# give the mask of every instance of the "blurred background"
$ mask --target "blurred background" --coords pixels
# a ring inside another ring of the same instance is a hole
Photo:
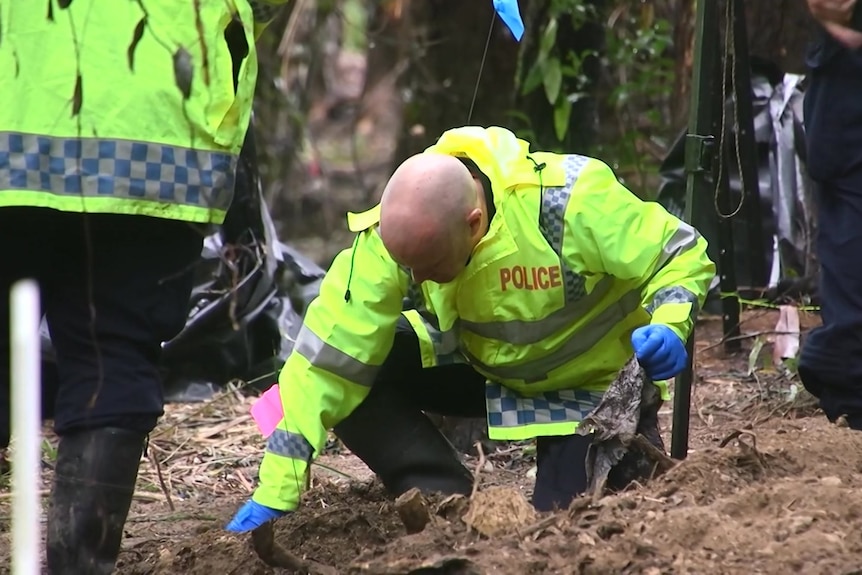
[[[609,163],[634,194],[654,200],[661,184],[659,167],[688,121],[692,64],[695,0],[520,0],[526,30],[519,44],[498,17],[492,28],[492,0],[292,0],[269,26],[259,43],[260,69],[253,126],[264,196],[280,236],[325,268],[351,238],[344,225],[344,211],[366,209],[376,202],[393,167],[404,158],[425,148],[444,130],[467,123],[474,91],[476,95],[471,124],[505,126],[533,143],[533,148],[593,155]],[[804,72],[804,52],[811,30],[804,2],[793,0],[745,2],[751,66],[767,67],[780,84],[782,74]],[[486,41],[490,42],[480,82],[476,87]],[[725,22],[714,23],[725,33]]]

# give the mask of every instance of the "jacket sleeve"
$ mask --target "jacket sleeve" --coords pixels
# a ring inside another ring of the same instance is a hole
[[[407,289],[407,275],[388,255],[376,231],[372,229],[358,234],[354,245],[338,254],[321,283],[319,296],[310,303],[293,349],[280,372],[278,385],[284,412],[283,421],[269,437],[259,473],[259,485],[253,496],[254,501],[276,509],[295,510],[306,483],[308,466],[325,445],[329,430],[349,415],[365,398],[393,344],[396,325]]]
[[[621,184],[608,166],[599,160],[590,159],[583,166],[573,186],[570,199],[565,212],[564,256],[579,263],[578,267],[597,273],[605,273],[641,286],[643,307],[651,316],[651,324],[665,324],[685,341],[690,333],[697,313],[704,301],[716,268],[706,253],[707,241],[691,226],[669,213],[657,202],[641,200]]]

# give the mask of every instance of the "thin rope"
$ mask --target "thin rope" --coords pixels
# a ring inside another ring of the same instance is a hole
[[[476,82],[469,110],[467,121],[467,125],[471,124],[472,115],[477,96],[478,90],[484,67],[493,30],[496,17],[496,12],[492,10],[492,17],[484,49]]]

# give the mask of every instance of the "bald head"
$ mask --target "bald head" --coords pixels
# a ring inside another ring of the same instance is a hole
[[[410,157],[396,169],[385,187],[381,201],[380,234],[385,246],[395,260],[413,270],[417,281],[428,279],[442,283],[451,280],[464,266],[475,244],[481,236],[474,237],[484,214],[481,190],[467,168],[456,158],[444,154],[423,153]]]

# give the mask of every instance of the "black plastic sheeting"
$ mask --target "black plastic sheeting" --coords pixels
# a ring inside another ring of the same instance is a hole
[[[813,284],[818,268],[814,247],[816,232],[816,217],[813,198],[814,183],[808,178],[805,167],[805,139],[802,108],[805,86],[805,76],[783,73],[770,63],[752,59],[751,83],[759,188],[763,253],[754,254],[749,246],[749,232],[744,208],[732,218],[736,278],[739,286],[772,288],[790,282]],[[685,186],[684,157],[685,131],[677,139],[660,167],[662,182],[656,199],[672,213],[681,217],[685,206]],[[734,146],[733,103],[729,98],[725,106],[727,121],[725,142],[730,148],[728,167],[731,200],[729,205],[737,207],[742,191]],[[709,252],[711,259],[719,265],[717,218],[708,214],[697,220],[699,229],[710,243]],[[766,277],[753,277],[749,261],[752,257],[760,258]],[[713,193],[699,204],[708,210],[714,210]]]
[[[253,130],[249,129],[238,163],[235,198],[224,224],[215,228],[205,239],[201,256],[195,267],[196,279],[191,298],[186,325],[174,339],[163,343],[162,367],[166,402],[202,401],[210,397],[232,380],[241,380],[260,390],[264,390],[277,380],[278,372],[292,349],[308,304],[316,297],[324,270],[313,261],[279,240],[263,196],[257,166]],[[56,366],[48,329],[43,320],[42,329],[43,364],[43,409],[47,418],[52,413],[57,381]]]

